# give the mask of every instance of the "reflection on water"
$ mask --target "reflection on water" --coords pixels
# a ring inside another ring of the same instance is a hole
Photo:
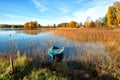
[[[54,35],[53,33],[47,32],[37,32],[37,34],[35,35],[27,34],[23,32],[25,31],[11,30],[0,30],[0,53],[15,53],[19,50],[21,53],[22,54],[26,52],[28,54],[43,54],[48,55],[47,52],[47,51],[50,47],[54,45],[59,46],[63,46],[65,47],[64,54],[65,52],[65,57],[68,59],[75,59],[79,58],[79,56],[84,54],[91,53],[101,53],[101,54],[105,53],[104,46],[102,43],[97,44],[95,43],[86,43],[74,42],[64,37]],[[34,30],[33,32],[35,32]]]

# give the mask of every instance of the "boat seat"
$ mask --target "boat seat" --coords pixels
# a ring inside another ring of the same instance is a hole
[[[53,49],[60,49],[58,47],[54,46],[53,45]]]

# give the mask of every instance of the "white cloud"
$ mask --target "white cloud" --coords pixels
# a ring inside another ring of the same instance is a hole
[[[86,10],[78,11],[74,12],[73,16],[74,14],[74,16],[77,21],[82,21],[83,23],[86,19],[86,18],[90,16],[92,20],[95,20],[99,18],[100,17],[104,17],[106,13],[106,9],[103,9],[103,7],[93,7],[91,8],[90,8]]]
[[[3,21],[2,19],[2,23],[8,22],[7,23],[9,24],[10,23],[23,24],[28,21],[36,21],[42,25],[45,25],[58,24],[54,21],[57,21],[49,17],[47,18],[43,18],[40,16],[34,17],[24,16],[11,14],[6,14],[3,16],[8,17],[8,20]],[[16,19],[16,21],[13,20]]]
[[[35,20],[39,20],[40,19],[44,20],[46,19],[50,19],[50,17],[45,18],[45,16],[44,19],[43,18],[44,17],[39,16],[34,17],[26,16],[17,15],[11,14],[5,14],[4,16],[8,17],[9,18],[16,19],[14,18],[22,19]]]
[[[13,18],[17,18],[21,16],[19,16],[9,14],[5,14],[6,17]]]
[[[91,2],[89,2],[84,5],[86,6],[87,4],[88,8],[86,9],[82,9],[78,10],[73,13],[74,19],[79,22],[81,21],[82,22],[86,21],[86,19],[89,15],[93,21],[94,20],[95,20],[99,18],[100,17],[104,17],[107,11],[108,6],[112,5],[114,1],[115,3],[115,0],[106,1],[108,0],[104,1],[106,0],[97,1],[99,0],[94,0]]]
[[[93,21],[94,20],[95,20],[99,18],[100,17],[104,17],[107,11],[108,6],[112,5],[116,0],[99,0],[101,1],[95,0],[91,0],[93,1],[89,1],[83,4],[82,5],[77,11],[76,8],[72,10],[72,13],[70,8],[73,6],[68,7],[70,6],[68,5],[69,6],[58,4],[56,7],[58,6],[58,10],[56,11],[62,11],[59,13],[57,12],[55,13],[60,15],[56,17],[55,14],[48,13],[48,12],[43,15],[45,16],[39,16],[35,15],[34,17],[28,17],[31,15],[27,16],[23,16],[10,14],[5,14],[6,17],[9,17],[10,20],[16,19],[20,19],[23,25],[23,21],[38,21],[38,23],[40,23],[42,25],[47,25],[47,24],[51,25],[55,23],[56,24],[64,22],[71,22],[69,21],[74,20],[78,22],[82,22],[86,21],[86,19],[89,15]],[[32,0],[32,1],[35,5],[37,9],[38,9],[42,12],[46,11],[46,10],[50,9],[49,7],[47,8],[46,9],[45,5],[41,4],[45,1],[42,2],[42,0]],[[75,0],[80,3],[81,2],[84,0]],[[31,16],[33,16],[32,14]]]
[[[9,14],[5,14],[5,16],[13,19],[19,18],[20,19],[35,19],[37,18],[28,17],[17,15]]]
[[[47,9],[40,1],[36,0],[32,0],[32,2],[35,4],[36,8],[37,8],[41,11],[39,12],[43,12],[47,10]]]

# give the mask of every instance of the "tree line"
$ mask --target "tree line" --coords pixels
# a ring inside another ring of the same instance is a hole
[[[24,28],[26,29],[33,28],[37,28],[42,26],[36,22],[38,21],[31,21],[29,22],[24,23]]]
[[[23,28],[25,26],[21,25],[17,25],[11,24],[13,25],[7,24],[0,24],[0,28]]]
[[[79,28],[80,27],[90,28],[94,28],[95,26],[95,28],[102,27],[108,27],[109,28],[114,27],[112,28],[116,27],[120,27],[120,2],[118,1],[119,2],[114,2],[113,5],[109,6],[105,16],[103,18],[99,18],[94,21],[90,19],[92,18],[88,17],[87,18],[86,20],[83,24],[82,22],[78,23],[74,21],[72,21],[68,23],[65,22],[63,23],[58,24],[57,28],[58,27],[65,27],[70,28],[75,27]]]
[[[120,2],[117,2],[113,3],[113,5],[108,7],[108,9],[105,16],[102,18],[100,18],[94,21],[90,19],[92,18],[88,17],[87,17],[86,21],[82,24],[80,21],[80,23],[74,22],[76,21],[72,21],[69,23],[62,23],[58,24],[58,27],[81,27],[92,28],[97,27],[95,28],[100,27],[110,27],[108,28],[115,27],[120,27]]]
[[[90,20],[90,17],[88,17],[84,23],[84,27],[88,28],[97,27],[108,27],[109,28],[120,27],[120,2],[117,2],[113,3],[113,5],[108,7],[108,9],[105,16],[102,18],[100,18],[95,21]]]
[[[113,5],[109,6],[105,16],[102,18],[100,18],[94,21],[90,19],[92,18],[88,17],[87,18],[86,20],[83,24],[82,22],[78,23],[76,21],[66,22],[61,23],[57,25],[56,24],[44,26],[41,26],[40,23],[39,25],[37,21],[32,21],[24,23],[24,25],[10,25],[4,24],[2,25],[1,23],[0,27],[3,27],[10,28],[8,27],[13,28],[20,28],[18,27],[27,29],[32,28],[39,28],[43,27],[46,28],[44,27],[49,28],[63,27],[70,28],[80,28],[78,27],[92,28],[97,27],[95,28],[100,27],[110,27],[108,28],[115,27],[120,27],[120,2],[118,1],[119,2],[114,2]]]

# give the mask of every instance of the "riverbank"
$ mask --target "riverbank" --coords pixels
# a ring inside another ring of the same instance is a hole
[[[120,78],[120,53],[120,38],[119,40],[120,34],[120,30],[118,29],[113,29],[111,30],[107,29],[83,28],[62,28],[60,29],[49,30],[46,32],[51,32],[55,34],[56,35],[63,36],[73,41],[82,42],[95,43],[97,43],[95,44],[103,42],[106,53],[107,54],[101,54],[98,52],[92,53],[88,51],[90,50],[85,50],[87,54],[83,55],[77,57],[77,60],[66,60],[66,58],[63,59],[60,63],[56,62],[57,61],[51,62],[49,61],[49,57],[46,52],[44,54],[37,51],[37,49],[35,47],[36,51],[32,53],[35,55],[20,54],[16,53],[18,55],[12,55],[13,57],[13,59],[14,73],[11,74],[10,61],[10,57],[8,54],[6,58],[6,55],[0,57],[0,79],[3,80],[9,80],[7,79],[16,80],[16,79],[23,80],[55,80],[53,79],[60,80],[104,80],[119,80]],[[29,30],[27,33],[28,33],[34,32],[37,36],[36,32],[38,31]],[[51,44],[52,42],[50,38],[49,37],[49,46],[53,44]],[[71,48],[67,48],[66,53],[67,51],[69,52]],[[46,44],[44,48],[49,47]],[[72,54],[75,54],[74,50],[73,52],[72,50]],[[65,42],[63,43],[68,43],[66,42]],[[36,45],[34,44],[33,44],[31,45]],[[47,50],[48,49],[44,50],[47,51]],[[82,49],[81,47],[80,50]]]
[[[26,54],[19,56],[17,54],[16,58],[13,59],[14,73],[11,74],[10,71],[11,71],[9,59],[5,59],[4,61],[0,61],[0,79],[3,80],[9,80],[7,79],[16,80],[16,79],[23,80],[55,80],[77,80],[81,79],[86,80],[102,80],[106,79],[108,80],[110,79],[115,80],[119,80],[120,78],[119,71],[119,67],[115,66],[117,63],[116,64],[111,61],[107,56],[103,55],[95,55],[89,54],[81,57],[79,60],[75,61],[69,61],[63,60],[63,61],[59,63],[55,61],[51,62],[49,62],[49,59],[47,60],[40,56],[41,57],[37,56],[35,57],[37,58],[29,57]],[[114,66],[112,65],[110,64],[114,64]],[[117,61],[117,58],[116,59]]]

